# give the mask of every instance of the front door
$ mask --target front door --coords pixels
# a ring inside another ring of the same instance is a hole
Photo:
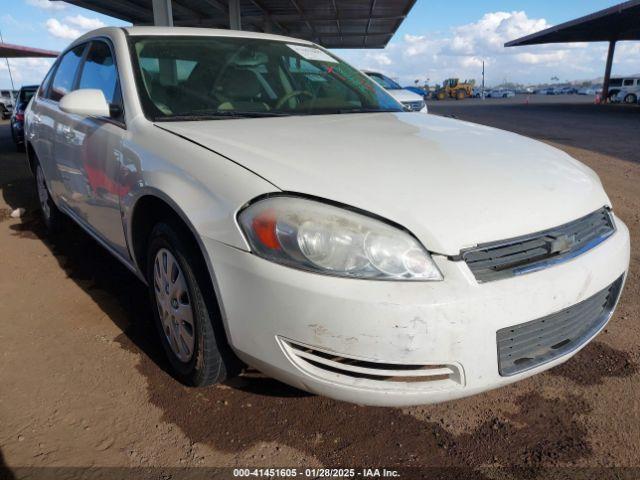
[[[71,170],[79,173],[78,180],[67,184],[69,206],[90,229],[125,259],[129,259],[124,233],[120,208],[120,196],[126,193],[120,181],[121,177],[123,144],[127,133],[124,121],[124,112],[115,59],[109,44],[101,40],[93,40],[89,46],[77,79],[75,89],[98,89],[102,91],[113,112],[112,118],[88,117],[61,113],[62,116],[57,126],[56,145],[56,159],[65,158],[70,164]]]

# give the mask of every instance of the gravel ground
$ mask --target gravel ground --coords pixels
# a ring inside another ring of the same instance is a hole
[[[0,426],[0,478],[87,475],[84,470],[57,470],[53,467],[140,467],[137,478],[178,478],[186,475],[214,477],[216,472],[196,469],[184,471],[175,467],[259,466],[338,467],[414,467],[403,478],[421,478],[429,467],[428,478],[640,478],[640,253],[635,239],[640,238],[640,149],[637,134],[640,123],[640,110],[562,103],[562,99],[525,103],[518,97],[509,101],[440,102],[430,105],[432,112],[513,130],[556,145],[598,171],[620,217],[629,225],[633,241],[631,268],[621,304],[607,329],[591,344],[563,366],[514,385],[471,398],[440,405],[401,409],[361,407],[305,394],[252,372],[227,385],[198,390],[182,387],[171,376],[150,331],[145,287],[75,226],[71,226],[54,242],[44,238],[43,227],[35,214],[35,196],[22,154],[14,154],[7,127],[0,124]],[[102,474],[124,476],[131,471],[99,469],[89,471],[97,478]],[[9,212],[19,206],[28,209],[23,219],[10,218]]]

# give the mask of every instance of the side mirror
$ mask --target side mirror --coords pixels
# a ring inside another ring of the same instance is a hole
[[[80,89],[71,92],[63,96],[59,103],[60,109],[67,113],[85,116],[110,117],[110,108],[102,91],[98,89]]]

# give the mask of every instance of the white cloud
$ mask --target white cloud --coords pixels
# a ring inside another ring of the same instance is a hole
[[[67,8],[69,5],[62,1],[37,0],[25,0],[27,4],[39,8],[46,10],[62,10]]]
[[[86,30],[91,30],[103,27],[105,26],[104,22],[96,18],[89,18],[79,14],[75,16],[69,16],[65,18],[66,21],[81,29]]]
[[[47,29],[50,34],[56,37],[60,38],[73,40],[81,35],[80,31],[66,24],[62,23],[58,20],[54,18],[49,18],[46,22]]]
[[[379,70],[405,84],[413,83],[415,79],[429,80],[432,85],[450,77],[481,79],[482,65],[484,60],[489,85],[501,83],[505,80],[526,83],[545,82],[556,76],[563,80],[598,78],[603,75],[606,45],[598,43],[585,44],[577,43],[504,48],[504,43],[552,26],[543,18],[530,18],[524,11],[500,12],[487,12],[475,22],[453,27],[443,33],[417,32],[392,41],[383,51],[341,51],[341,55],[359,67]],[[640,42],[621,42],[616,53],[613,73],[633,73],[625,70],[639,71],[637,60],[640,53]]]
[[[14,85],[18,88],[23,85],[35,84],[39,84],[42,80],[53,62],[53,59],[37,58],[17,58],[15,59],[9,59]],[[10,85],[10,81],[6,61],[0,62],[0,84],[7,86]]]
[[[96,18],[90,18],[79,15],[74,16],[66,16],[63,23],[54,17],[47,20],[46,24],[48,32],[55,37],[72,40],[78,37],[87,31],[106,26],[103,22]]]

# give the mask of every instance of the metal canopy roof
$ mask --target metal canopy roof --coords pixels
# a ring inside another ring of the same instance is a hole
[[[627,40],[640,40],[640,0],[631,0],[620,4],[568,22],[541,31],[506,43],[505,47],[553,43],[576,42],[612,41]]]
[[[0,57],[15,58],[23,58],[27,57],[31,58],[36,57],[43,57],[54,58],[58,56],[60,52],[45,50],[23,46],[13,45],[12,44],[0,43]]]
[[[328,48],[384,48],[417,0],[240,0],[243,29],[261,31],[270,30],[274,33],[311,40]],[[172,0],[173,22],[177,26],[228,28],[229,24],[229,10],[227,0]],[[152,0],[64,0],[69,3],[140,25],[153,25]]]

